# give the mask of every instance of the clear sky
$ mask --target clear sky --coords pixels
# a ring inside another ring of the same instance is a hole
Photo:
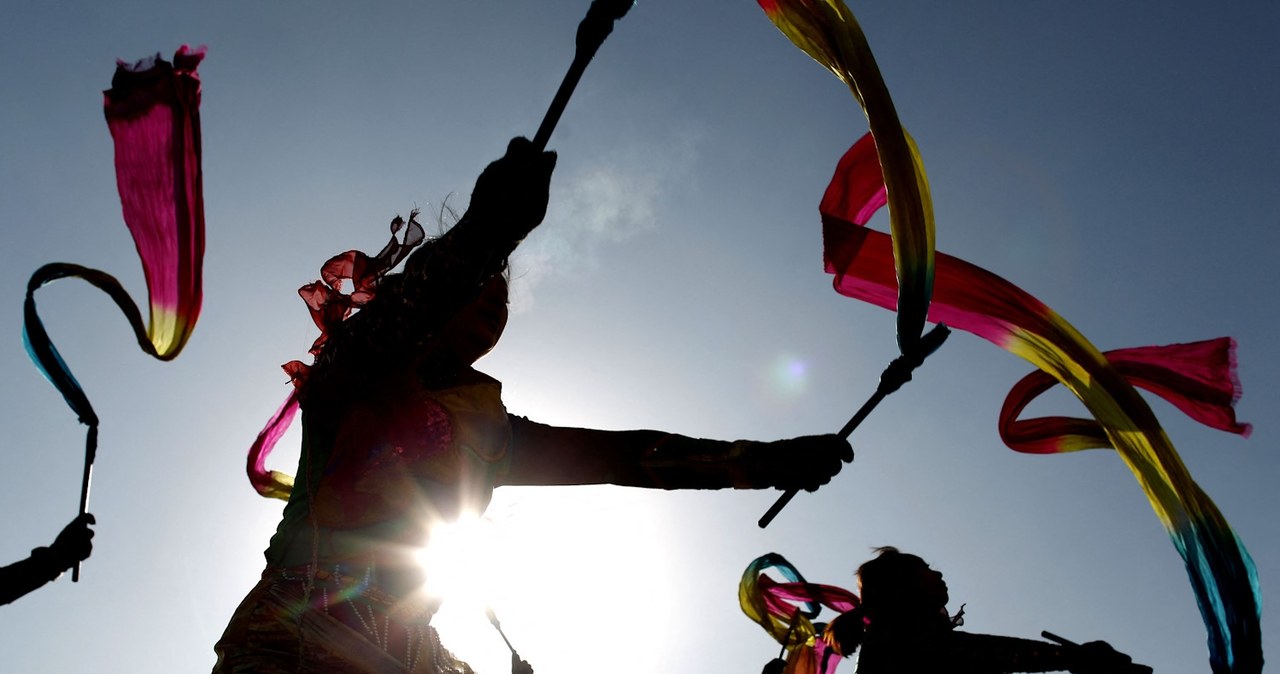
[[[245,448],[289,390],[278,364],[304,355],[316,332],[295,292],[329,255],[354,247],[376,252],[395,213],[464,206],[475,177],[513,135],[532,135],[571,57],[573,32],[588,2],[454,0],[13,3],[0,21],[0,343],[4,468],[0,473],[0,561],[16,560],[49,541],[76,512],[84,431],[21,348],[21,302],[28,275],[44,262],[69,261],[112,272],[145,304],[141,269],[121,217],[100,97],[116,62],[205,43],[203,123],[208,242],[204,314],[184,354],[167,365],[145,358],[107,298],[84,284],[64,281],[40,292],[42,317],[103,419],[91,510],[98,516],[96,547],[78,585],[66,578],[0,611],[0,670],[7,672],[201,672],[213,665],[212,645],[257,575],[281,505],[256,496],[243,474]],[[872,2],[854,3],[904,123],[920,143],[933,189],[940,249],[991,269],[1046,301],[1102,349],[1235,336],[1240,344],[1241,418],[1256,425],[1251,440],[1199,428],[1162,401],[1151,402],[1188,466],[1253,552],[1267,605],[1280,572],[1280,458],[1276,454],[1280,369],[1273,255],[1280,241],[1279,6],[1273,3]],[[620,24],[587,74],[551,144],[560,153],[549,216],[514,259],[513,319],[498,349],[479,366],[504,382],[508,410],[548,423],[606,428],[660,428],[701,437],[770,439],[837,430],[868,394],[894,351],[893,314],[835,295],[822,268],[817,203],[839,156],[866,126],[847,89],[792,46],[750,0],[644,0]],[[857,461],[820,493],[800,495],[767,531],[754,525],[775,494],[742,492],[664,493],[606,487],[500,489],[488,517],[498,538],[490,572],[506,634],[540,673],[757,672],[778,648],[737,609],[736,582],[751,559],[773,550],[790,558],[810,580],[852,586],[852,570],[882,544],[919,553],[947,575],[955,609],[966,603],[967,630],[1035,637],[1044,628],[1076,640],[1105,639],[1164,674],[1208,671],[1204,631],[1181,561],[1130,473],[1112,452],[1025,457],[1003,447],[994,423],[1005,393],[1031,366],[986,342],[960,332],[856,432]],[[485,674],[506,672],[505,648],[480,615],[455,610],[444,637]],[[1035,413],[1083,413],[1065,393],[1033,407]],[[292,472],[298,436],[288,435],[273,467]],[[1264,649],[1280,658],[1280,636],[1263,608]]]

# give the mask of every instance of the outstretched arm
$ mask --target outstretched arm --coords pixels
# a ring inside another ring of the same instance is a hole
[[[511,467],[499,483],[507,485],[555,485],[600,484],[669,489],[722,489],[798,488],[812,490],[829,481],[853,455],[847,440],[833,435],[809,436],[772,442],[707,440],[650,430],[611,431],[551,426],[512,416]]]
[[[76,518],[64,528],[51,546],[34,549],[30,557],[0,569],[0,605],[9,603],[41,587],[59,576],[78,562],[88,558],[92,548],[91,539],[95,533],[88,527],[95,522],[93,515],[86,513]]]
[[[966,671],[970,668],[1004,672],[1041,672],[1068,671],[1074,674],[1150,674],[1151,668],[1133,663],[1130,657],[1117,651],[1104,642],[1098,641],[1081,644],[1057,644],[1005,636],[978,634],[957,631],[950,634],[952,650],[947,665],[955,667],[957,671]]]

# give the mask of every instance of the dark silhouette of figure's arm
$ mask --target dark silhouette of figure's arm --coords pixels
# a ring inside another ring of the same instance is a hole
[[[1117,651],[1105,642],[1097,641],[1080,644],[1055,644],[1041,641],[996,635],[978,634],[956,631],[947,635],[949,643],[947,665],[954,666],[956,671],[983,670],[1006,672],[1043,672],[1068,671],[1074,674],[1128,674],[1151,673],[1151,668],[1133,663],[1130,657]]]
[[[505,270],[508,258],[524,238],[543,221],[548,206],[551,177],[557,160],[556,153],[537,151],[525,138],[513,138],[504,157],[489,164],[477,179],[468,208],[459,221],[438,239],[412,253],[405,264],[402,287],[391,306],[382,306],[377,298],[367,309],[392,313],[397,321],[408,323],[406,334],[414,341],[421,342],[423,337],[436,334],[442,325],[462,307],[473,302],[489,279]],[[377,334],[380,340],[394,339],[395,331],[382,330]],[[398,348],[415,348],[406,344]]]
[[[814,489],[830,480],[853,455],[847,441],[834,435],[809,436],[772,442],[703,440],[651,430],[609,431],[551,426],[512,416],[511,466],[500,484],[531,485],[610,484],[663,489],[776,488]]]
[[[77,517],[62,530],[51,546],[34,549],[30,557],[0,569],[0,605],[7,604],[43,586],[89,556],[92,548],[91,540],[94,533],[88,526],[95,523],[93,515],[87,513]]]

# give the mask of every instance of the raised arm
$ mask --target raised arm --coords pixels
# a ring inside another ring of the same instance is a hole
[[[488,280],[505,269],[508,258],[523,239],[542,222],[548,206],[550,181],[557,159],[555,152],[538,152],[526,138],[515,138],[510,141],[505,155],[487,166],[477,180],[468,209],[457,223],[437,241],[414,252],[406,262],[404,296],[411,303],[418,299],[437,301],[442,297],[456,298],[458,307],[470,302]]]
[[[609,431],[551,426],[512,416],[511,466],[499,483],[507,485],[556,485],[601,484],[668,489],[723,489],[797,488],[813,490],[829,481],[852,456],[852,450],[846,440],[833,435],[808,436],[771,442],[739,440],[732,442],[694,438],[651,430]]]

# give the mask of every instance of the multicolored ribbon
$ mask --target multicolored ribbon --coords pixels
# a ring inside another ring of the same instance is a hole
[[[899,312],[899,345],[921,333],[925,318],[975,333],[1032,362],[1045,373],[1021,381],[1011,392],[1001,416],[1001,431],[1009,445],[1021,451],[1051,452],[1113,446],[1138,479],[1185,562],[1209,635],[1210,662],[1215,672],[1251,673],[1261,671],[1260,598],[1256,574],[1249,554],[1210,499],[1196,486],[1149,407],[1130,382],[1169,398],[1196,419],[1222,429],[1247,435],[1249,426],[1236,423],[1231,405],[1239,394],[1230,340],[1112,352],[1113,362],[1047,306],[1007,281],[956,258],[933,254],[933,222],[921,156],[908,134],[901,128],[864,37],[850,10],[839,0],[757,0],[768,16],[795,44],[850,86],[867,116],[872,130],[843,157],[821,204],[827,271],[836,274],[836,291]],[[1064,384],[1084,402],[1096,420],[1053,418],[1017,421],[1017,414],[1054,380]],[[875,210],[889,204],[892,236],[863,228]]]
[[[890,206],[891,236],[897,281],[902,290],[897,299],[897,340],[902,354],[913,353],[923,331],[934,284],[934,218],[929,186],[921,157],[915,142],[901,125],[888,91],[862,30],[852,13],[841,0],[757,0],[769,19],[797,46],[834,74],[850,88],[867,117],[871,134],[876,140],[883,177],[878,183],[882,197]]]
[[[1200,423],[1247,436],[1251,427],[1237,422],[1232,406],[1240,393],[1234,373],[1233,341],[1225,338],[1205,342],[1102,353],[1049,307],[1008,281],[963,260],[939,253],[930,319],[976,334],[1030,361],[1041,370],[1015,385],[1001,413],[1001,433],[1010,446],[1020,451],[1050,453],[1100,447],[1113,447],[1136,476],[1184,562],[1207,629],[1211,665],[1215,673],[1250,674],[1261,671],[1260,594],[1255,568],[1246,549],[1212,501],[1193,480],[1149,406],[1134,388],[1134,383],[1163,396]],[[892,310],[897,294],[889,236],[863,226],[882,203],[879,161],[870,134],[859,140],[842,158],[821,203],[826,271],[834,275],[837,292]],[[1051,386],[1054,381],[1062,383],[1084,403],[1094,420],[1055,417],[1018,421],[1016,417],[1032,398]]]
[[[876,391],[839,433],[845,437],[889,394],[910,378],[910,372],[945,340],[950,331],[940,325],[929,336],[923,333],[934,281],[934,217],[928,181],[916,143],[901,124],[868,43],[856,19],[841,0],[758,0],[759,5],[777,28],[797,46],[843,81],[849,88],[867,116],[871,135],[877,139],[884,179],[880,181],[882,199],[890,204],[891,235],[897,280],[902,290],[897,299],[896,337],[901,357],[888,366]],[[798,492],[794,489],[784,492],[757,523],[766,527]],[[891,370],[904,376],[891,376]]]
[[[754,560],[745,570],[739,585],[740,606],[746,615],[766,630],[787,652],[785,674],[831,674],[841,658],[829,650],[819,634],[821,626],[812,622],[825,606],[841,613],[854,609],[861,602],[857,596],[843,588],[806,582],[797,569],[779,554],[769,553]],[[789,581],[780,583],[764,573],[771,568]]]
[[[35,271],[28,284],[24,310],[24,341],[34,362],[88,429],[86,473],[92,462],[98,419],[82,388],[49,337],[37,313],[34,292],[43,285],[62,278],[81,278],[107,293],[125,315],[143,351],[161,360],[172,360],[182,351],[194,328],[201,308],[204,228],[199,110],[201,84],[195,71],[206,51],[182,46],[170,64],[158,55],[131,65],[119,61],[111,88],[104,93],[105,116],[115,144],[115,167],[125,223],[131,233],[143,265],[150,301],[148,322],[144,325],[140,311],[116,278],[104,272],[69,263],[50,263]]]

